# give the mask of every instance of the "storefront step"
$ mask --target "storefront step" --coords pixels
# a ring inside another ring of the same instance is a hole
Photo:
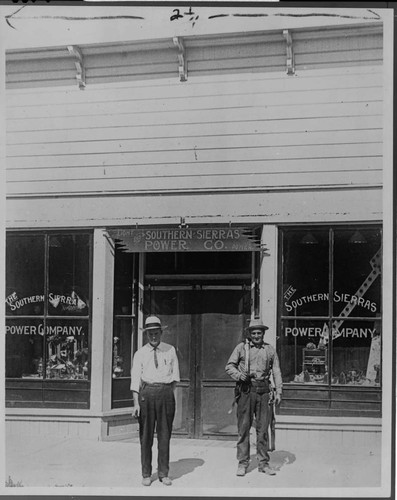
[[[91,412],[78,411],[46,410],[39,411],[36,409],[33,415],[31,410],[21,409],[13,409],[13,412],[8,412],[6,416],[6,431],[7,435],[19,434],[52,435],[59,437],[76,437],[80,436],[88,439],[103,440],[110,440],[132,438],[138,436],[138,424],[136,419],[132,418],[131,412],[116,410],[110,413],[95,414]]]
[[[380,418],[330,417],[310,417],[288,416],[278,416],[276,426],[276,443],[277,449],[294,449],[302,446],[306,449],[318,450],[326,446],[350,452],[352,448],[357,449],[367,450],[374,453],[380,450],[381,444],[381,427],[382,423]]]
[[[276,421],[276,449],[293,449],[304,448],[310,450],[316,450],[321,449],[325,446],[349,452],[352,448],[373,453],[379,452],[381,445],[381,419],[376,418],[328,417],[311,417],[278,415]],[[68,413],[59,411],[45,412],[33,415],[29,411],[16,410],[11,414],[6,415],[6,431],[8,435],[17,434],[54,435],[60,437],[70,437],[81,436],[91,439],[109,441],[136,438],[138,434],[138,423],[131,415],[130,411],[120,410],[95,415],[81,412],[80,416],[76,411]],[[255,428],[251,433],[251,442],[255,443]],[[235,440],[238,435],[231,433],[228,439]],[[217,439],[217,436],[211,435],[211,439]],[[187,437],[174,435],[174,437]],[[225,439],[224,435],[219,439]]]

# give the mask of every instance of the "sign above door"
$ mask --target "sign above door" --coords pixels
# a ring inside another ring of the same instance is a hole
[[[245,251],[258,251],[262,249],[259,238],[254,233],[251,228],[243,227],[235,227],[226,226],[210,228],[206,227],[188,228],[164,228],[136,229],[124,228],[108,229],[109,236],[117,243],[119,248],[127,252],[181,252],[192,251],[196,252]]]

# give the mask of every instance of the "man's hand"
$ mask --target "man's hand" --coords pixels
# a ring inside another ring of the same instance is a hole
[[[135,405],[134,404],[134,409],[132,415],[133,417],[138,418],[140,414],[140,408],[139,404]]]
[[[250,380],[250,376],[245,370],[241,372],[240,376],[240,380],[244,381],[245,382],[249,380]]]
[[[133,417],[138,418],[140,414],[139,395],[139,393],[135,391],[133,391],[133,406],[134,408],[132,414]]]
[[[278,405],[280,404],[282,399],[281,394],[276,394],[275,397],[275,404]]]

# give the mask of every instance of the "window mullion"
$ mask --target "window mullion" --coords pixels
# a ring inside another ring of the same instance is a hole
[[[47,349],[47,327],[48,309],[49,287],[49,234],[44,235],[45,240],[44,249],[44,299],[43,322],[43,379],[47,379],[47,366],[48,362]]]
[[[334,284],[334,229],[330,227],[329,232],[329,322],[328,326],[329,330],[328,355],[328,373],[329,403],[329,408],[331,408],[331,392],[333,369],[333,332],[332,328],[333,318],[333,310],[334,302],[333,304]]]

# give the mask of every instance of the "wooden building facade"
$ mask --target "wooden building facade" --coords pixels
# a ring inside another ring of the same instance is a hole
[[[175,432],[195,438],[233,436],[236,432],[235,415],[228,413],[233,395],[233,383],[224,372],[225,363],[251,316],[261,316],[270,328],[265,339],[277,347],[283,372],[284,398],[277,415],[280,432],[300,428],[348,432],[352,427],[379,436],[382,404],[382,220],[384,82],[382,21],[348,26],[262,31],[102,44],[9,50],[6,55],[7,155],[6,397],[8,423],[15,432],[27,425],[67,433],[85,433],[108,440],[130,435],[134,430],[129,372],[133,353],[144,342],[141,327],[146,314],[158,314],[168,327],[163,340],[176,346],[181,366]]]

